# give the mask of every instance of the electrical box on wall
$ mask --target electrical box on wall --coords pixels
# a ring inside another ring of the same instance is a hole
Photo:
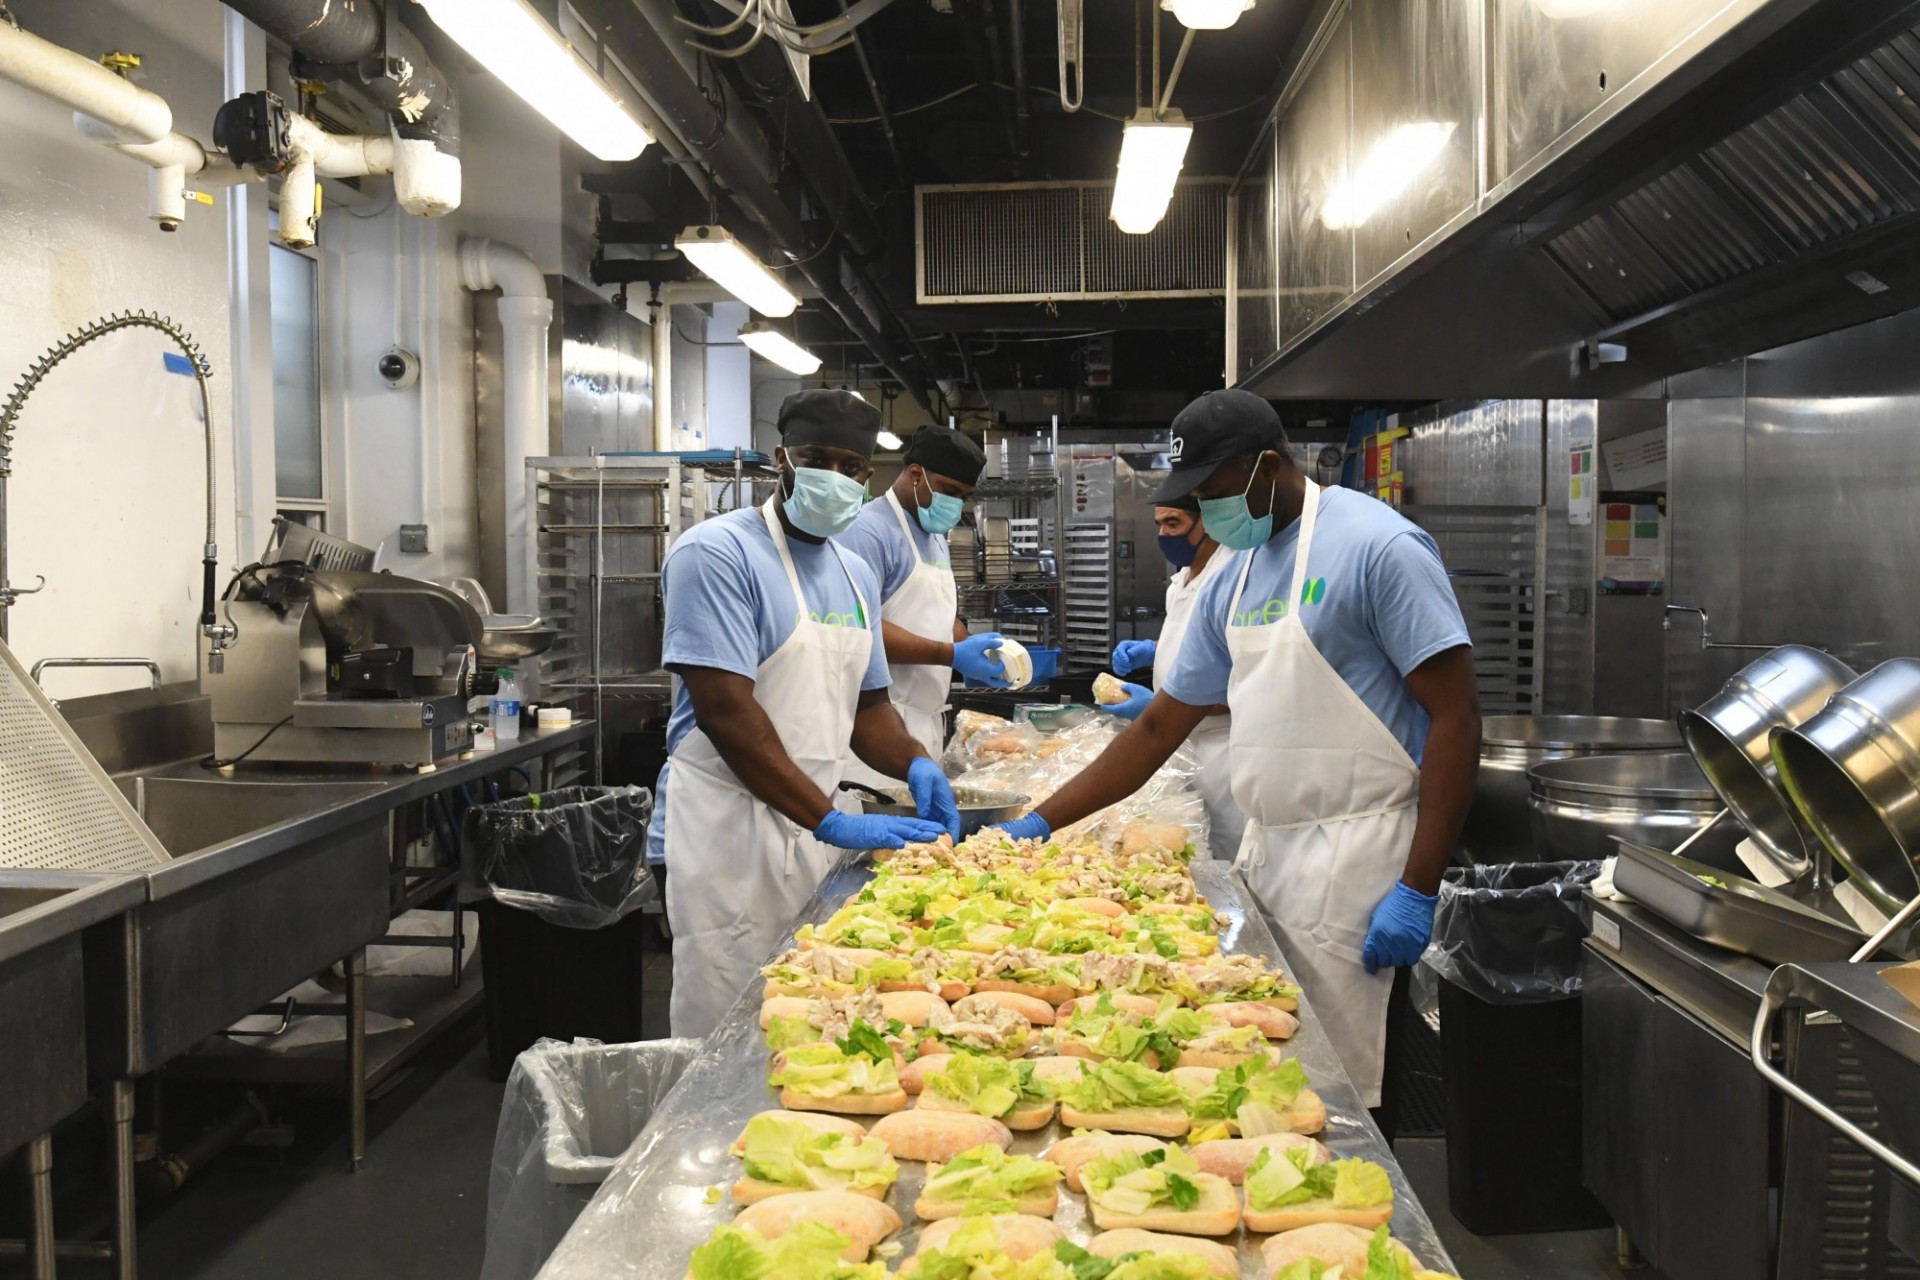
[[[399,548],[402,553],[413,554],[425,554],[429,552],[429,527],[425,524],[403,524],[399,530]]]

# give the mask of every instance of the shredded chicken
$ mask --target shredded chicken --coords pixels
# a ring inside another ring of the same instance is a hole
[[[877,993],[869,991],[854,995],[830,999],[818,999],[811,1001],[805,1016],[808,1023],[819,1030],[826,1041],[843,1039],[850,1033],[853,1022],[857,1019],[878,1030],[884,1030],[888,1020]]]
[[[1127,989],[1135,987],[1135,978],[1142,974],[1151,975],[1155,985],[1163,984],[1171,975],[1172,969],[1168,961],[1156,955],[1116,954],[1089,952],[1080,957],[1081,976],[1085,984],[1096,989]]]
[[[1025,970],[1044,970],[1058,964],[1057,958],[1035,948],[1005,947],[987,956],[980,961],[976,977],[983,979],[993,979]]]
[[[935,1006],[931,1013],[929,1027],[949,1043],[973,1049],[999,1050],[1029,1031],[1031,1025],[1017,1013],[999,1004],[970,995],[956,1003],[950,1011]]]

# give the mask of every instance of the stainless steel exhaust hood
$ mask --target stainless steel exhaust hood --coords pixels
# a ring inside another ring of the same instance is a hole
[[[1659,378],[1920,305],[1920,2],[1877,0],[1424,0],[1384,5],[1334,3],[1291,73],[1268,132],[1243,171],[1234,195],[1228,342],[1234,380],[1274,397],[1618,396],[1657,386]]]

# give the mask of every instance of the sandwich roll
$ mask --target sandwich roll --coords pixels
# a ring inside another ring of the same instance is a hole
[[[1150,1231],[1137,1228],[1125,1228],[1099,1233],[1086,1246],[1089,1253],[1102,1258],[1115,1258],[1132,1253],[1166,1254],[1170,1253],[1194,1256],[1203,1260],[1218,1280],[1238,1280],[1241,1272],[1237,1253],[1232,1247],[1210,1240]]]
[[[984,1006],[996,1006],[1018,1014],[1034,1026],[1054,1026],[1056,1015],[1054,1005],[1038,997],[1009,991],[981,990],[957,1002],[952,1008],[953,1015],[963,1021],[970,1020]]]
[[[1066,1238],[1065,1233],[1048,1218],[1026,1214],[990,1214],[982,1218],[950,1218],[931,1222],[919,1232],[915,1256],[944,1248],[957,1230],[967,1223],[984,1221],[990,1225],[997,1236],[1002,1251],[1016,1263],[1050,1250],[1060,1241]]]
[[[1332,1158],[1325,1145],[1310,1137],[1290,1131],[1253,1138],[1233,1138],[1212,1140],[1195,1144],[1190,1152],[1203,1171],[1223,1177],[1235,1185],[1242,1185],[1248,1169],[1264,1150],[1271,1149],[1277,1153],[1304,1147],[1310,1150],[1312,1164],[1323,1164]]]
[[[1243,1219],[1249,1232],[1263,1234],[1285,1232],[1317,1224],[1341,1224],[1363,1229],[1370,1235],[1373,1229],[1388,1224],[1393,1214],[1392,1203],[1355,1209],[1338,1208],[1328,1203],[1311,1202],[1264,1211],[1247,1208]]]
[[[1153,1136],[1161,1138],[1176,1138],[1184,1135],[1190,1130],[1190,1119],[1185,1108],[1176,1106],[1139,1108],[1107,1112],[1087,1112],[1076,1109],[1062,1101],[1060,1112],[1061,1121],[1069,1127]]]
[[[909,1105],[908,1095],[899,1087],[885,1092],[869,1094],[848,1093],[827,1097],[799,1093],[791,1088],[782,1088],[780,1095],[781,1108],[792,1111],[826,1112],[841,1115],[870,1115],[885,1116],[904,1111]]]
[[[1233,1027],[1254,1026],[1270,1041],[1279,1041],[1291,1038],[1298,1030],[1300,1023],[1294,1015],[1272,1005],[1256,1002],[1225,1002],[1201,1007],[1199,1011],[1205,1018],[1224,1022]]]
[[[1122,991],[1105,992],[1117,1012],[1144,1017],[1154,1017],[1159,1011],[1160,998]],[[1100,997],[1098,993],[1074,998],[1061,1003],[1057,1011],[1058,1020],[1065,1020],[1077,1009],[1083,1006],[1092,1007]]]
[[[1130,914],[1126,905],[1106,898],[1094,897],[1076,897],[1062,900],[1065,905],[1084,912],[1114,919],[1123,918]]]
[[[1050,1099],[1043,1102],[1021,1101],[1013,1111],[998,1118],[1010,1129],[1017,1132],[1027,1132],[1043,1128],[1052,1122],[1056,1108],[1055,1102]],[[967,1102],[960,1101],[928,1089],[919,1094],[915,1109],[925,1111],[976,1114]]]
[[[985,1143],[994,1143],[1004,1151],[1012,1146],[1012,1133],[1003,1122],[969,1113],[916,1109],[885,1116],[871,1127],[868,1135],[886,1143],[896,1159],[932,1163],[945,1163],[967,1150]]]
[[[932,1019],[936,1009],[944,1013],[950,1007],[941,996],[920,988],[901,991],[881,991],[879,998],[887,1017],[904,1023],[910,1027],[926,1027]]]
[[[1367,1255],[1373,1231],[1348,1224],[1329,1222],[1302,1227],[1275,1235],[1262,1245],[1261,1251],[1267,1277],[1272,1277],[1294,1262],[1309,1258],[1329,1267],[1340,1266],[1347,1275],[1364,1276],[1367,1266]],[[1419,1266],[1410,1251],[1396,1241],[1394,1247],[1410,1265]]]
[[[1221,1049],[1182,1048],[1176,1065],[1183,1068],[1202,1067],[1218,1070],[1236,1066],[1256,1058],[1264,1058],[1271,1062],[1278,1063],[1283,1055],[1279,1049],[1271,1045],[1258,1045],[1244,1052],[1233,1052]]]
[[[1059,1207],[1058,1185],[1051,1186],[1025,1192],[1014,1201],[1016,1214],[1044,1220],[1051,1219]],[[967,1201],[946,1201],[938,1200],[923,1192],[914,1202],[914,1212],[922,1220],[932,1222],[947,1220],[961,1220],[968,1210]],[[926,1173],[930,1180],[939,1170],[938,1166],[931,1166]]]
[[[1051,1007],[1072,999],[1076,993],[1076,988],[1066,983],[1047,984],[1024,982],[1003,978],[989,978],[976,981],[971,990],[980,994],[999,992],[1012,993],[1044,1001]]]
[[[759,1113],[754,1119],[766,1117],[794,1121],[805,1125],[817,1132],[829,1132],[840,1133],[857,1140],[868,1136],[865,1127],[857,1121],[818,1112],[767,1110]],[[729,1149],[729,1154],[738,1157],[744,1153],[745,1128]]]
[[[917,1096],[923,1093],[927,1073],[941,1071],[951,1060],[953,1055],[944,1052],[919,1057],[901,1067],[898,1073],[902,1089],[911,1096]]]
[[[742,1205],[754,1205],[774,1197],[803,1194],[804,1190],[782,1184],[763,1181],[743,1176],[732,1185],[730,1193],[734,1201]],[[843,1193],[878,1200],[884,1200],[890,1187],[847,1187]]]
[[[1190,834],[1185,826],[1179,824],[1153,823],[1137,821],[1126,824],[1122,829],[1120,854],[1123,858],[1156,853],[1172,855],[1179,855],[1190,842]]]
[[[1090,1195],[1089,1202],[1094,1223],[1104,1231],[1132,1228],[1185,1235],[1221,1236],[1233,1233],[1240,1225],[1242,1213],[1240,1197],[1229,1182],[1214,1175],[1195,1173],[1189,1178],[1199,1189],[1200,1197],[1194,1208],[1185,1210],[1168,1207],[1156,1207],[1139,1214],[1121,1213],[1103,1205],[1100,1199]]]
[[[1062,1089],[1078,1081],[1086,1069],[1085,1060],[1068,1055],[1050,1055],[1034,1059],[1034,1079],[1057,1089]]]
[[[1044,1158],[1060,1167],[1065,1175],[1065,1183],[1072,1192],[1081,1193],[1085,1190],[1081,1175],[1086,1166],[1094,1160],[1125,1152],[1139,1153],[1166,1148],[1167,1143],[1147,1135],[1095,1132],[1067,1137],[1055,1143],[1045,1154]]]
[[[874,1247],[902,1226],[899,1214],[884,1202],[843,1191],[807,1191],[773,1197],[743,1209],[734,1220],[735,1225],[751,1229],[767,1240],[778,1238],[802,1223],[820,1221],[850,1240],[841,1257],[850,1262],[864,1262]]]

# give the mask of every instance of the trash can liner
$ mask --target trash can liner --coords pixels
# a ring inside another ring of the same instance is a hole
[[[653,807],[651,794],[644,787],[578,787],[553,790],[471,808],[464,818],[461,843],[466,880],[501,904],[530,912],[548,923],[578,929],[606,928],[655,898],[657,890],[646,863],[647,830]]]
[[[1600,874],[1599,861],[1496,864],[1449,868],[1441,885],[1431,943],[1421,962],[1453,985],[1493,1004],[1522,1004],[1564,999],[1578,994],[1581,944],[1590,929],[1590,908],[1584,888]]]
[[[609,1045],[583,1039],[572,1043],[543,1039],[517,1057],[506,1087],[496,1133],[489,1183],[483,1280],[531,1280],[616,1163],[637,1138],[703,1045],[700,1040],[676,1039]]]

